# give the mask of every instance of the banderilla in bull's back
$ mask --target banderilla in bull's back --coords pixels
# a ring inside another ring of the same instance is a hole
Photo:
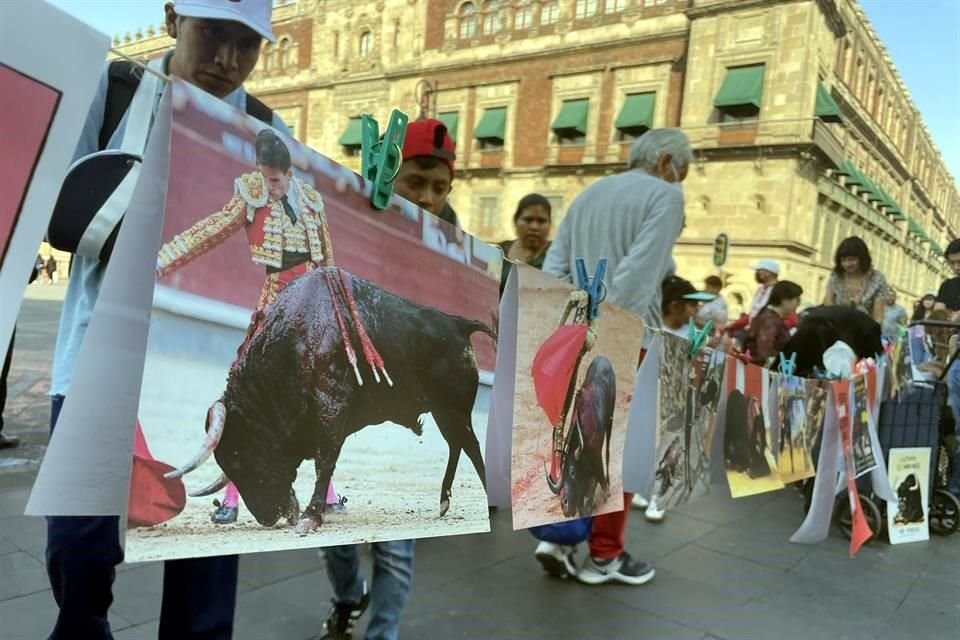
[[[481,450],[471,421],[480,378],[470,337],[478,331],[496,342],[496,331],[482,322],[453,315],[404,299],[367,280],[349,274],[336,267],[321,267],[303,275],[286,287],[264,311],[263,321],[228,377],[221,410],[208,412],[205,441],[193,459],[175,472],[181,475],[192,471],[213,455],[222,472],[222,479],[192,496],[214,493],[217,484],[233,481],[250,513],[265,527],[284,519],[300,533],[315,531],[322,525],[325,491],[347,437],[369,426],[391,421],[422,435],[422,415],[431,414],[450,450],[440,492],[440,517],[449,511],[453,482],[461,452],[468,456],[485,489],[485,471]],[[293,487],[299,465],[308,458],[314,460],[318,477],[309,503],[301,513]],[[355,333],[378,384],[364,384],[351,343]]]

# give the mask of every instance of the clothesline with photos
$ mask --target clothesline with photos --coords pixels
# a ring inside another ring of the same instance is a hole
[[[4,94],[17,97],[1,122],[25,133],[0,153],[37,160],[35,172],[21,175],[14,216],[4,217],[3,301],[0,332],[12,329],[36,247],[59,205],[113,211],[100,235],[116,234],[110,258],[89,249],[89,228],[75,250],[80,265],[71,277],[95,277],[99,292],[64,403],[26,508],[30,515],[122,515],[126,560],[141,561],[485,532],[490,531],[489,505],[511,508],[515,530],[568,521],[623,509],[623,491],[655,492],[665,508],[708,494],[711,484],[725,478],[736,497],[774,490],[798,479],[815,477],[813,506],[793,541],[813,543],[826,537],[834,498],[843,481],[855,497],[855,478],[870,473],[876,495],[894,502],[876,435],[876,409],[887,368],[885,358],[840,381],[807,380],[762,369],[704,347],[705,332],[691,332],[689,341],[646,328],[640,318],[604,300],[602,266],[579,263],[568,283],[521,264],[512,266],[501,296],[502,252],[456,229],[393,192],[406,135],[420,135],[441,160],[443,131],[394,111],[382,139],[375,120],[365,115],[360,175],[294,140],[280,124],[261,120],[178,79],[146,74],[134,93],[120,151],[137,157],[73,185],[89,161],[118,155],[104,150],[70,163],[110,40],[42,1],[12,16],[14,38],[0,43],[0,62],[20,74],[0,74]],[[30,56],[29,36],[42,27],[74,51],[70,73]],[[823,443],[815,473],[811,448],[819,436]],[[437,234],[459,251],[435,250]],[[204,498],[223,490],[213,512]],[[638,344],[650,345],[638,366]],[[862,516],[854,506],[854,522],[862,533]]]

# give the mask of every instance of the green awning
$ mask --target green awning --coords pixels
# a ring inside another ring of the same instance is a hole
[[[446,127],[452,139],[456,142],[458,128],[459,116],[459,112],[447,112],[438,114],[437,119],[441,121]]]
[[[882,202],[883,198],[878,187],[868,176],[864,175],[864,178],[866,182],[866,190],[868,194],[868,202]]]
[[[879,187],[880,193],[883,199],[881,203],[886,209],[886,213],[891,216],[895,220],[904,220],[905,217],[894,199],[881,187]]]
[[[939,256],[942,256],[944,252],[943,248],[934,240],[930,238],[930,247],[933,252]]]
[[[846,177],[845,184],[848,186],[856,186],[862,189],[866,188],[865,178],[850,161],[844,160],[841,164],[838,174]]]
[[[494,139],[505,140],[506,116],[506,107],[486,108],[482,118],[475,128],[474,133],[474,137],[478,139]]]
[[[929,238],[920,225],[912,218],[908,218],[908,231],[919,239],[923,241],[929,242]]]
[[[815,107],[815,116],[827,122],[839,123],[843,121],[839,107],[826,87],[821,82],[818,86]]]
[[[763,87],[764,64],[749,66],[729,68],[720,89],[714,99],[714,104],[717,108],[752,105],[760,109]]]
[[[354,146],[361,146],[362,142],[362,123],[361,118],[351,118],[348,123],[347,127],[340,137],[338,141],[340,145],[349,147]]]
[[[615,122],[615,128],[620,129],[630,129],[642,127],[652,128],[656,93],[628,94]]]
[[[587,131],[587,121],[589,105],[589,99],[578,99],[576,100],[567,100],[563,102],[560,112],[552,123],[551,128],[554,132],[570,130],[576,131],[580,134],[585,136]]]

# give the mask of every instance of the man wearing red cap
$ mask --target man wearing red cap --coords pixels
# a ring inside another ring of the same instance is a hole
[[[319,640],[351,640],[355,623],[373,601],[372,615],[364,636],[365,640],[397,640],[401,615],[409,596],[413,570],[414,540],[397,540],[371,543],[374,566],[373,579],[369,589],[360,572],[358,544],[324,549],[328,574],[334,590],[333,608],[324,624]],[[445,207],[454,176],[455,145],[442,122],[430,119],[411,122],[407,128],[402,152],[403,160],[394,182],[394,193],[438,216],[451,209]],[[449,223],[456,225],[455,213]]]

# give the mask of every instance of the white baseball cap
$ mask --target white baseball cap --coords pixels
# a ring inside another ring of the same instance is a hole
[[[770,259],[763,259],[750,266],[754,271],[765,270],[778,275],[780,272],[780,266],[777,261]]]
[[[271,25],[272,5],[272,0],[172,0],[166,4],[172,4],[177,14],[184,17],[203,18],[215,20],[225,20],[238,22],[250,28],[272,43],[276,41]]]

